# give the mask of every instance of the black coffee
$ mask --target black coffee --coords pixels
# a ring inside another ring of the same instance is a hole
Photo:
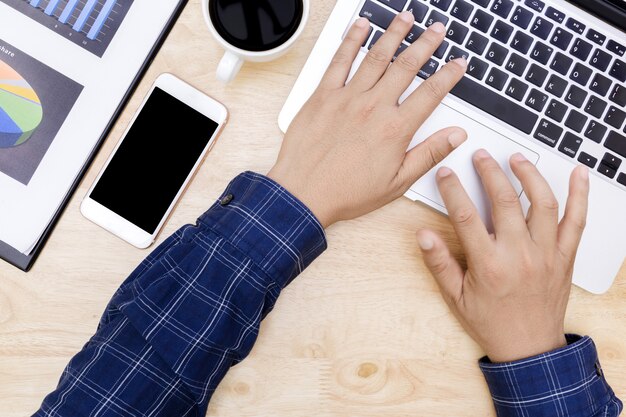
[[[238,48],[254,52],[271,50],[283,44],[292,37],[300,25],[303,15],[303,0],[210,0],[209,5],[209,11],[212,22],[220,36],[229,43]]]

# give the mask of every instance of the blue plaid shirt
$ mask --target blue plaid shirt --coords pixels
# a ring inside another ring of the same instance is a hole
[[[266,177],[247,172],[237,177],[229,186],[220,200],[201,217],[196,225],[185,226],[165,241],[130,275],[111,300],[95,334],[67,366],[55,391],[48,395],[34,416],[63,417],[145,416],[162,417],[204,416],[211,396],[228,370],[247,356],[256,340],[261,320],[271,311],[282,289],[287,285],[327,248],[324,230],[311,212],[288,192]],[[480,364],[491,390],[498,416],[618,416],[621,406],[603,377],[594,345],[589,338],[570,338],[571,345],[558,351],[510,364],[491,364],[485,359]]]

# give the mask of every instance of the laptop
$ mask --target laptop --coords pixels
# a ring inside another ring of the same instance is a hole
[[[468,141],[442,163],[456,171],[486,223],[491,224],[488,202],[471,161],[471,155],[480,148],[485,148],[498,160],[519,192],[526,210],[530,204],[507,164],[509,156],[518,151],[533,161],[552,186],[563,213],[568,193],[569,175],[577,164],[587,165],[592,172],[589,218],[574,270],[574,283],[592,293],[601,294],[609,289],[622,265],[626,252],[626,0],[574,0],[570,2],[553,0],[338,0],[279,117],[279,126],[284,133],[300,109],[316,88],[349,26],[361,15],[370,19],[372,30],[353,67],[352,76],[373,44],[377,41],[395,16],[403,10],[412,10],[416,24],[405,40],[405,47],[417,39],[426,27],[439,20],[447,26],[446,41],[419,73],[401,100],[447,61],[455,57],[465,56],[469,62],[467,74],[413,138],[411,148],[442,127],[453,125],[464,127],[469,135]],[[405,196],[447,214],[436,185],[434,169],[410,188]]]

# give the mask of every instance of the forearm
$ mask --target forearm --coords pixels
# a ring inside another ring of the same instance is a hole
[[[309,210],[278,185],[265,177],[247,173],[234,180],[222,197],[232,195],[232,200],[222,199],[201,217],[197,226],[186,226],[173,235],[142,263],[120,288],[109,304],[96,334],[68,366],[56,390],[45,399],[37,416],[109,415],[128,415],[177,416],[204,415],[210,397],[230,367],[247,356],[256,339],[260,322],[272,309],[282,289],[327,248],[323,230]]]
[[[593,341],[588,337],[568,335],[568,346],[551,352],[515,362],[496,364],[483,357],[479,364],[489,386],[498,417],[520,416],[547,417],[616,417],[622,412],[622,403],[615,395],[605,379]]]

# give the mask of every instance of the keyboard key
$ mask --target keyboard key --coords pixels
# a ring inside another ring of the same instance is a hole
[[[553,52],[553,48],[540,42],[537,42],[531,54],[531,58],[543,64],[547,64]]]
[[[609,96],[609,100],[623,107],[626,106],[626,86],[618,84],[617,83]]]
[[[539,117],[530,111],[510,100],[504,96],[477,83],[467,77],[463,78],[450,92],[455,96],[482,110],[496,118],[527,134],[531,133]]]
[[[566,119],[565,126],[573,130],[578,133],[582,132],[583,129],[588,121],[588,117],[581,113],[575,110],[572,110]]]
[[[477,10],[476,13],[471,21],[471,26],[476,28],[482,32],[486,34],[494,19],[494,17],[486,12],[482,10]]]
[[[566,75],[569,71],[570,68],[573,63],[573,59],[559,52],[558,51],[550,67],[556,72],[562,75]]]
[[[514,29],[513,27],[504,22],[499,20],[495,24],[490,36],[499,41],[505,44],[509,41]]]
[[[581,152],[578,158],[578,161],[592,169],[594,168],[598,160],[594,157],[584,152]]]
[[[599,45],[603,45],[606,40],[606,36],[590,28],[586,36],[587,38],[588,39],[595,43]]]
[[[579,38],[577,38],[572,47],[570,51],[571,54],[582,61],[586,61],[592,49],[593,48],[591,44]]]
[[[527,106],[539,112],[542,112],[545,105],[549,97],[537,89],[532,89],[525,103]]]
[[[492,12],[501,17],[506,19],[508,16],[514,5],[513,1],[509,0],[495,0],[491,8]]]
[[[609,90],[612,84],[611,80],[605,77],[600,74],[596,74],[589,87],[591,90],[601,96],[605,96]]]
[[[538,0],[525,0],[525,5],[530,8],[538,12],[542,12],[545,6],[545,2]]]
[[[552,7],[548,7],[548,8],[545,13],[546,16],[551,19],[559,23],[562,23],[565,19],[565,14],[556,9]]]
[[[419,0],[410,0],[409,6],[407,10],[411,12],[414,16],[416,22],[422,23],[424,20],[429,9],[428,6]]]
[[[446,41],[443,41],[442,43],[437,49],[434,54],[434,56],[440,59],[444,57],[445,53],[446,52],[449,45],[450,44]]]
[[[445,15],[441,13],[436,10],[432,10],[430,14],[425,23],[425,26],[428,27],[432,25],[437,22],[441,22],[444,26],[448,24],[449,18]]]
[[[500,45],[492,42],[486,54],[486,59],[498,65],[502,65],[508,54],[508,49]]]
[[[620,173],[617,179],[617,182],[625,186],[626,186],[626,174],[624,173]]]
[[[528,65],[529,61],[523,57],[515,53],[513,53],[510,58],[505,68],[509,71],[516,75],[521,77],[525,70]]]
[[[415,42],[424,32],[424,29],[415,25],[413,27],[407,35],[405,39],[406,42],[411,43]]]
[[[486,84],[500,91],[503,89],[509,77],[506,73],[496,68],[492,68],[486,80]]]
[[[508,87],[506,88],[505,93],[516,100],[521,102],[525,94],[529,87],[528,85],[517,79],[513,78],[510,82]]]
[[[368,34],[364,42],[363,41],[362,47],[365,47],[373,31],[373,27],[370,26]]]
[[[368,44],[368,49],[371,49],[380,38],[382,36],[383,32],[376,30],[376,31],[372,37],[372,38],[369,45]]]
[[[605,71],[607,69],[610,62],[612,58],[611,55],[597,48],[590,61],[590,64],[601,71]]]
[[[589,80],[593,72],[591,69],[582,64],[578,63],[574,66],[574,69],[570,75],[570,79],[579,84],[585,86]]]
[[[377,1],[390,7],[399,12],[403,10],[405,3],[406,5],[406,0],[377,0]]]
[[[452,0],[430,0],[430,3],[441,10],[446,11],[448,10],[452,2]]]
[[[468,64],[467,73],[478,80],[482,80],[486,73],[489,66],[487,63],[473,56]]]
[[[534,138],[537,139],[551,147],[555,147],[559,140],[563,132],[563,128],[562,128],[557,125],[552,123],[546,119],[542,119],[534,135]]]
[[[616,174],[616,170],[612,167],[607,165],[603,162],[601,162],[598,168],[598,172],[612,179],[614,178]]]
[[[464,22],[468,21],[474,8],[475,7],[465,1],[461,0],[457,0],[452,9],[450,13],[454,17]]]
[[[619,169],[622,163],[621,159],[609,153],[605,153],[605,154],[601,162],[602,163],[606,165],[615,169],[615,170]],[[608,137],[607,140],[608,142]]]
[[[446,59],[446,62],[462,57],[466,59],[466,60],[469,59],[469,53],[455,46],[453,46],[450,51]]]
[[[395,60],[401,53],[405,51],[408,47],[405,43],[401,43],[395,53],[392,60]]]
[[[620,56],[624,56],[626,53],[626,46],[623,45],[613,40],[609,40],[607,44],[607,49],[616,54]]]
[[[598,122],[591,120],[585,131],[585,137],[590,139],[597,143],[601,143],[601,142],[605,135],[608,129],[607,127],[603,125]]]
[[[575,32],[581,35],[583,34],[586,28],[586,26],[580,22],[572,18],[569,18],[566,23],[566,27]]]
[[[533,13],[529,11],[524,8],[518,6],[511,17],[510,21],[514,24],[523,29],[527,29],[533,17]]]
[[[531,27],[531,33],[545,40],[548,39],[554,25],[542,17],[536,17],[535,21]]]
[[[517,31],[511,43],[511,47],[516,50],[523,54],[527,54],[530,49],[534,39],[530,36],[525,34],[520,31]]]
[[[566,51],[574,36],[569,32],[561,28],[557,28],[554,32],[551,38],[550,43],[554,45],[560,49]]]
[[[467,49],[479,55],[482,55],[486,48],[489,42],[488,38],[485,37],[476,32],[472,32],[466,44]]]
[[[621,82],[626,82],[626,62],[622,61],[616,60],[611,69],[609,73],[609,75],[618,80]]]
[[[554,99],[552,99],[548,106],[546,110],[545,115],[555,121],[560,123],[563,119],[568,109],[568,107],[562,103]]]
[[[616,106],[611,106],[608,111],[604,119],[604,122],[617,129],[620,129],[626,119],[626,112],[619,110]]]
[[[483,7],[487,7],[489,3],[492,0],[470,0],[473,2]]]
[[[418,75],[420,78],[426,79],[433,75],[439,67],[439,63],[435,60],[431,58],[423,67],[419,70]]]
[[[545,69],[535,64],[532,64],[526,76],[526,80],[539,87],[541,87],[545,81],[548,75],[548,71]]]
[[[557,97],[562,97],[568,85],[567,81],[555,75],[551,75],[549,80],[544,89]]]
[[[458,44],[462,45],[466,38],[469,31],[467,27],[456,21],[453,21],[447,31],[446,37],[450,39]]]
[[[600,119],[606,108],[608,104],[604,101],[597,97],[592,95],[587,102],[586,107],[585,105],[584,111],[589,114],[596,118]]]
[[[393,20],[395,18],[396,14],[370,0],[367,0],[361,10],[360,15],[361,17],[365,17],[372,23],[384,29],[387,29]]]
[[[581,138],[569,132],[568,131],[565,135],[558,148],[560,152],[572,158],[575,158],[581,145],[583,141]]]
[[[566,102],[567,102],[578,108],[581,108],[587,96],[587,92],[584,90],[574,85],[572,85],[569,90],[565,98]]]

